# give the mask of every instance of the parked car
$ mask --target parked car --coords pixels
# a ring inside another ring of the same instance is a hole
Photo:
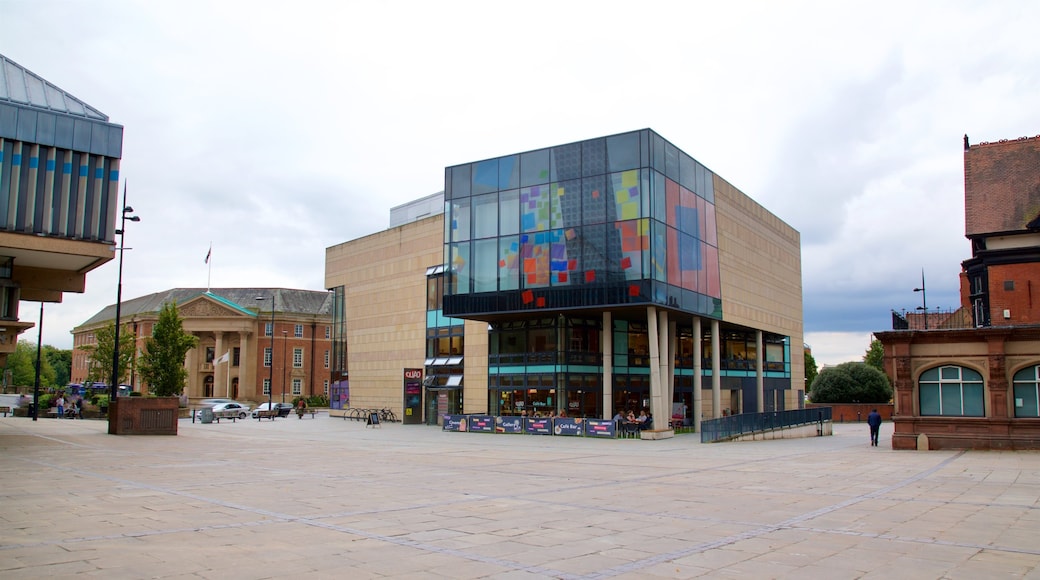
[[[213,416],[216,418],[229,418],[236,417],[242,419],[248,418],[250,411],[249,406],[236,402],[218,403],[212,407]]]
[[[199,403],[200,406],[209,406],[211,407],[218,404],[227,403],[238,403],[235,400],[226,398],[205,398],[207,399],[202,399]]]
[[[293,408],[293,405],[289,403],[283,403],[277,402],[270,405],[265,402],[256,407],[252,412],[252,417],[256,418],[259,411],[265,411],[271,408],[276,409],[278,417],[287,417]]]

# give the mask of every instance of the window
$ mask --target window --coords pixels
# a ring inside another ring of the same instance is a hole
[[[304,356],[303,352],[304,348],[293,348],[293,368],[303,368],[303,360]]]
[[[266,395],[270,395],[271,393],[271,383],[270,379],[264,377],[263,382],[263,394]]]
[[[215,347],[205,347],[205,362],[212,364],[214,360]]]
[[[323,391],[326,396],[329,394],[329,380],[327,379],[323,381]]]
[[[328,369],[330,366],[330,351],[325,349],[324,354],[324,368]]]
[[[329,326],[325,326],[325,339],[331,339],[331,327]]]
[[[273,330],[273,323],[269,322],[268,322],[266,323],[265,324],[265,336],[272,336]]]
[[[1023,369],[1015,373],[1013,378],[1014,400],[1014,417],[1040,417],[1040,365]]]
[[[236,367],[240,365],[240,347],[234,347],[232,357],[232,365]]]
[[[263,357],[264,363],[264,367],[271,367],[272,361],[272,352],[271,347],[265,347]]]
[[[301,324],[296,324],[294,328],[294,337],[300,338],[299,337],[304,337],[304,326]]]
[[[985,415],[983,378],[980,373],[968,368],[957,366],[943,366],[924,371],[919,380],[919,392],[920,414],[924,416],[968,416],[981,417]]]
[[[294,378],[292,381],[292,395],[301,395],[302,391],[302,379]]]

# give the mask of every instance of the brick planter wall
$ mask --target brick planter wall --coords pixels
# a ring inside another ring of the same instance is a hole
[[[111,401],[108,409],[109,417],[109,434],[118,435],[177,435],[177,431],[179,411],[179,399],[175,397],[119,397]]]
[[[853,422],[866,422],[868,414],[876,407],[884,422],[892,421],[892,417],[894,405],[890,403],[886,404],[856,404],[852,403],[844,404],[821,404],[808,403],[805,408],[832,407],[832,420],[834,423]]]

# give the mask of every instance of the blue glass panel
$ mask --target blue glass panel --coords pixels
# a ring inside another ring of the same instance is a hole
[[[581,253],[580,260],[573,275],[579,277],[578,283],[594,283],[597,276],[603,277],[606,267],[606,261],[608,253],[606,239],[606,224],[597,224],[582,227],[577,233],[581,243]]]
[[[499,221],[498,208],[498,194],[493,193],[472,197],[473,237],[477,239],[493,237],[498,236],[498,225]]]
[[[505,236],[499,239],[499,257],[498,270],[499,286],[500,290],[515,290],[519,288],[520,246],[518,236]]]
[[[1040,397],[1038,391],[1037,383],[1029,383],[1031,384],[1015,385],[1014,390],[1014,399],[1015,417],[1036,417],[1040,416]]]
[[[607,221],[606,207],[607,182],[604,176],[598,176],[599,177],[586,178],[582,180],[582,192],[581,196],[582,218],[582,223],[587,224],[602,223]]]
[[[451,241],[465,241],[470,239],[471,232],[470,207],[470,198],[457,199],[452,201],[451,222],[450,226],[451,234]]]
[[[960,384],[943,384],[940,386],[941,392],[941,403],[942,415],[947,416],[959,416],[963,414],[962,400],[961,398],[962,392]]]
[[[534,185],[549,183],[550,179],[550,152],[548,148],[542,150],[525,153],[521,155],[521,187],[526,187]]]
[[[938,367],[934,367],[923,372],[920,376],[919,380],[923,382],[923,381],[927,381],[936,382],[939,380],[939,372]]]
[[[697,181],[697,177],[696,168],[697,164],[695,160],[686,153],[679,151],[680,173],[679,184],[691,191],[695,191],[699,189]]]
[[[965,382],[977,382],[981,383],[984,382],[982,375],[978,372],[972,369],[965,367],[961,367],[961,380]]]
[[[491,159],[474,164],[472,178],[472,194],[480,194],[498,191],[499,173],[499,159]]]
[[[606,139],[594,139],[582,142],[582,175],[586,177],[600,175],[607,173]]]
[[[498,185],[500,190],[519,188],[520,182],[520,170],[519,157],[515,155],[499,158],[499,180]]]
[[[606,139],[607,155],[607,170],[612,173],[639,168],[640,158],[639,131],[625,134],[613,136]]]
[[[452,181],[451,188],[451,198],[468,197],[471,192],[471,185],[470,181],[471,173],[471,165],[467,164],[451,168]]]
[[[984,389],[982,383],[965,383],[963,386],[963,416],[981,417],[985,416],[984,396]]]
[[[502,191],[499,195],[499,235],[505,236],[515,234],[519,232],[520,219],[519,190]]]
[[[474,292],[497,292],[497,281],[499,269],[498,250],[498,239],[487,239],[473,242],[473,261],[472,274],[474,281]]]
[[[451,268],[455,283],[454,294],[466,294],[470,293],[472,265],[470,259],[470,243],[464,242],[452,244],[452,249]]]
[[[934,383],[925,384],[923,382],[919,387],[920,409],[921,416],[937,416],[941,414],[939,396],[939,386]]]
[[[562,181],[574,179],[579,179],[581,176],[581,142],[572,144],[555,147],[552,150],[552,164],[551,179],[554,181]]]
[[[954,366],[945,366],[940,368],[941,378],[944,380],[961,380],[961,368]]]

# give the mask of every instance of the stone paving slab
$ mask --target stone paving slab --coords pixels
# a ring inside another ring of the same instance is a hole
[[[106,422],[0,418],[0,578],[82,577],[129,578],[625,578],[1040,578],[1040,452],[891,451],[891,424],[883,425],[881,447],[870,447],[866,425],[837,424],[831,437],[702,445],[694,434],[656,441],[441,432],[437,427],[384,424],[376,429],[320,414],[314,421],[246,421],[204,424],[181,419],[178,437],[109,436]]]

